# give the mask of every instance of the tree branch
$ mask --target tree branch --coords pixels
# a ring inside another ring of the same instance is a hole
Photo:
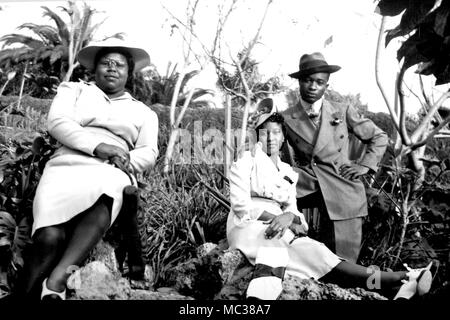
[[[248,47],[244,55],[241,57],[240,62],[245,62],[243,61],[247,60],[250,55],[251,52],[257,41],[267,14],[269,6],[270,6],[273,1],[274,0],[268,0],[267,4],[266,5],[264,13],[259,26],[256,34],[252,41],[250,42]]]
[[[449,115],[434,129],[423,139],[419,142],[415,143],[411,146],[411,149],[414,150],[428,143],[435,135],[439,133],[441,129],[447,125],[449,122],[450,124],[450,115]],[[444,133],[448,134],[448,132],[443,133],[446,134]]]
[[[423,119],[420,124],[411,136],[411,140],[416,143],[425,131],[430,121],[434,114],[439,108],[443,103],[446,100],[450,97],[450,90],[449,90],[443,94],[442,95],[439,99],[430,109],[427,114]]]
[[[384,15],[381,20],[381,24],[380,26],[377,44],[375,63],[375,71],[376,81],[378,86],[387,106],[392,119],[396,130],[400,132],[398,116],[396,110],[394,110],[392,105],[389,100],[384,88],[381,83],[380,78],[379,70],[380,60],[381,49],[383,40],[383,34],[385,30],[385,26],[386,18]]]
[[[406,121],[405,102],[404,93],[402,87],[402,86],[404,75],[407,69],[403,65],[397,77],[396,85],[396,89],[398,93],[399,100],[400,106],[400,119],[399,126],[400,130],[399,132],[402,139],[404,145],[408,146],[411,145],[411,140],[409,136],[408,135],[406,128]]]

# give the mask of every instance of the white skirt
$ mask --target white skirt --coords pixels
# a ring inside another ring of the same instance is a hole
[[[239,249],[246,257],[250,263],[254,265],[259,249],[263,247],[277,247],[286,248],[289,256],[288,262],[285,273],[304,279],[314,278],[319,279],[328,273],[338,264],[344,260],[335,254],[322,243],[307,237],[296,238],[293,242],[294,234],[289,228],[281,239],[276,238],[268,239],[265,238],[265,231],[268,225],[259,220],[251,220],[237,226],[234,222],[236,218],[232,210],[229,214],[227,222],[227,237],[229,245],[231,249]],[[272,214],[277,215],[282,213],[280,208],[275,202],[259,198],[252,198],[253,205]]]
[[[267,227],[260,221],[253,221],[244,227],[235,227],[228,232],[228,241],[231,249],[238,249],[246,256],[250,263],[254,265],[258,250],[262,247],[279,247],[286,248],[289,256],[288,263],[286,267],[286,273],[304,279],[314,278],[319,279],[325,275],[343,261],[323,244],[308,237],[303,237],[295,239],[291,244],[289,244],[293,237],[293,233],[289,230],[286,231],[284,236],[280,239],[276,238],[266,239],[264,233]]]
[[[122,205],[122,195],[124,187],[132,184],[128,176],[120,170],[100,159],[84,155],[75,151],[60,155],[49,160],[47,163],[37,189],[33,204],[33,215],[34,221],[32,229],[32,235],[39,228],[60,224],[68,221],[92,206],[99,198],[103,194],[105,194],[113,199],[111,218],[111,225],[118,215]]]

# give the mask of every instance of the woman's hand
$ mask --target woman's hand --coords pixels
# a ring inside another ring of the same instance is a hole
[[[307,228],[305,228],[303,224],[292,223],[289,228],[294,234],[295,235],[299,237],[300,236],[307,236]]]
[[[130,160],[129,153],[121,148],[114,145],[104,143],[100,143],[95,149],[94,151],[94,155],[101,159],[108,160],[109,160],[114,164],[120,163],[123,167],[128,168]]]
[[[274,237],[278,234],[278,237],[281,238],[284,234],[286,230],[290,227],[295,217],[296,216],[292,213],[290,212],[286,212],[282,214],[275,217],[271,220],[263,223],[265,224],[269,224],[269,225],[266,230],[265,233],[266,238],[270,239]]]

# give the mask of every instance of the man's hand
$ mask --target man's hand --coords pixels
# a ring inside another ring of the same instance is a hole
[[[271,220],[264,222],[264,224],[269,224],[269,225],[266,230],[265,233],[266,238],[270,239],[274,237],[278,234],[278,237],[281,238],[284,234],[286,230],[290,227],[293,221],[295,216],[293,213],[287,212],[282,214],[275,217]]]
[[[340,167],[339,172],[340,170],[340,175],[345,178],[351,180],[355,180],[359,178],[361,176],[365,174],[369,171],[369,168],[358,164],[353,163],[351,164],[345,164]]]
[[[115,164],[120,163],[123,167],[128,168],[130,160],[129,153],[121,148],[114,145],[104,143],[100,143],[95,149],[94,151],[94,155],[101,159],[108,160]]]

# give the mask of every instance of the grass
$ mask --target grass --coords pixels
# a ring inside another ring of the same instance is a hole
[[[193,256],[197,247],[202,244],[208,242],[217,243],[226,237],[225,231],[226,219],[228,212],[223,205],[209,195],[208,187],[218,191],[223,187],[222,178],[217,172],[217,168],[204,165],[186,165],[182,166],[174,166],[168,175],[162,175],[159,167],[154,168],[148,175],[144,182],[149,185],[142,191],[143,205],[143,210],[141,210],[141,230],[143,234],[144,251],[148,262],[156,273],[155,286],[164,285],[165,273],[171,268]]]

